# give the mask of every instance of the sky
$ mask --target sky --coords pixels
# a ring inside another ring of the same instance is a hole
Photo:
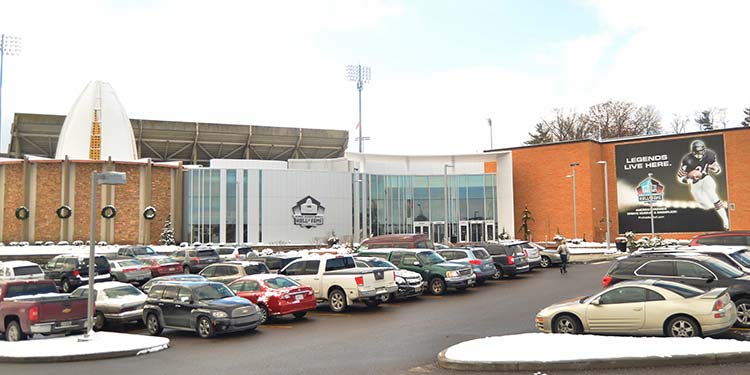
[[[432,0],[204,1],[182,0],[82,1],[0,0],[0,33],[23,38],[22,55],[5,57],[2,87],[2,151],[6,150],[14,113],[66,114],[87,83],[96,79],[111,83],[130,118],[350,130],[350,151],[356,151],[358,108],[356,84],[346,80],[345,67],[353,63],[371,67],[372,77],[362,91],[362,128],[366,153],[423,155],[474,153],[493,148],[522,145],[535,124],[558,108],[585,110],[588,106],[609,100],[624,100],[657,107],[666,130],[674,116],[695,118],[694,113],[705,108],[724,108],[728,126],[739,126],[743,108],[750,107],[750,75],[746,70],[750,56],[747,40],[746,17],[750,12],[750,1],[539,0],[535,1],[470,0]],[[492,118],[492,141],[487,119]],[[692,121],[687,130],[699,130]]]

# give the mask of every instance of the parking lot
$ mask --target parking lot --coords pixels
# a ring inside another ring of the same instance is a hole
[[[587,265],[574,265],[568,274],[562,275],[555,269],[540,269],[516,278],[490,282],[486,285],[463,292],[451,292],[444,296],[428,296],[368,308],[358,304],[341,314],[332,314],[324,304],[300,321],[283,318],[262,326],[255,332],[222,335],[207,341],[189,332],[165,331],[164,335],[172,340],[170,350],[143,357],[56,365],[3,365],[4,371],[28,374],[77,374],[105,368],[109,374],[217,373],[236,373],[289,374],[294,373],[321,374],[340,373],[345,374],[450,373],[436,366],[436,354],[449,346],[469,339],[487,336],[534,332],[534,315],[541,308],[562,299],[593,293],[601,289],[601,277],[610,265],[606,262]],[[727,338],[750,339],[750,332],[735,330],[722,336]],[[613,370],[611,374],[639,374],[652,373],[654,369]],[[750,365],[734,365],[720,370],[726,373],[750,370]],[[717,371],[716,366],[701,368],[691,367],[687,373],[708,373]],[[535,350],[541,357],[552,348],[509,348],[509,350]],[[123,331],[145,334],[143,326],[126,326]],[[674,369],[659,369],[659,373],[679,373]]]

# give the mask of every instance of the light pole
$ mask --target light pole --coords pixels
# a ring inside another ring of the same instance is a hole
[[[96,211],[97,189],[99,185],[121,185],[126,183],[126,173],[122,172],[105,172],[99,173],[93,170],[92,175],[91,209],[90,222],[90,238],[89,261],[88,286],[87,319],[86,331],[83,337],[79,341],[89,341],[91,332],[93,329],[93,318],[94,310],[93,306],[95,293],[94,289],[95,271],[95,251]]]
[[[450,164],[444,164],[444,208],[445,212],[444,213],[445,217],[444,226],[444,242],[445,244],[449,243],[448,226],[449,215],[448,214],[448,201],[449,197],[448,193],[449,189],[448,190],[448,185],[447,168],[454,168],[454,165]]]
[[[2,83],[3,73],[4,55],[19,55],[21,51],[21,40],[20,38],[7,35],[3,34],[0,34],[0,153],[2,148]]]
[[[359,120],[357,126],[359,130],[359,136],[355,139],[359,141],[359,153],[363,153],[363,141],[370,138],[363,138],[362,133],[362,92],[364,83],[368,83],[370,80],[370,68],[362,65],[348,65],[346,69],[347,78],[349,81],[353,81],[357,83],[357,88],[359,96]]]
[[[572,178],[573,186],[573,211],[574,233],[574,239],[578,238],[577,234],[577,230],[576,199],[576,171],[575,167],[581,164],[578,162],[573,162],[569,164],[572,169],[572,174],[565,177],[568,178]]]
[[[492,124],[492,120],[491,118],[487,118],[487,120],[490,130],[490,149],[493,149],[493,139]]]
[[[603,165],[604,171],[605,198],[606,222],[606,233],[605,237],[606,243],[606,249],[608,253],[610,249],[610,214],[609,209],[608,188],[609,190],[608,181],[608,165],[607,161],[598,161],[597,163]]]

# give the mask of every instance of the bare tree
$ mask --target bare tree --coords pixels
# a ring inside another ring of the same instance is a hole
[[[529,134],[531,139],[525,142],[525,144],[538,144],[561,141],[591,138],[592,133],[581,120],[581,115],[574,111],[560,108],[554,109],[552,118],[543,120],[535,125],[535,132]]]
[[[674,116],[670,124],[672,132],[675,134],[685,133],[687,126],[690,121],[689,115],[674,114]]]
[[[750,107],[743,109],[743,112],[745,116],[742,122],[741,123],[742,126],[746,127],[750,127]]]

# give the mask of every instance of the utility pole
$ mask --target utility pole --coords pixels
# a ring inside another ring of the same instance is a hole
[[[454,167],[454,165],[448,164],[444,164],[444,190],[445,188],[444,201],[445,219],[444,223],[443,244],[449,244],[448,222],[449,218],[448,211],[449,188],[447,170]]]
[[[577,233],[577,218],[576,211],[577,213],[576,206],[576,171],[575,167],[580,165],[579,161],[568,164],[572,167],[572,174],[565,177],[572,178],[573,186],[573,212],[574,234],[574,238],[576,239],[578,238]]]
[[[606,233],[605,237],[606,243],[606,249],[608,253],[610,249],[610,215],[609,206],[608,191],[609,187],[608,182],[608,165],[607,161],[598,161],[597,163],[603,165],[604,171],[605,196],[606,225]]]
[[[362,96],[363,84],[370,82],[370,68],[362,65],[348,65],[346,69],[347,78],[349,81],[353,81],[357,83],[359,112],[359,118],[357,126],[360,135],[355,139],[359,141],[359,153],[363,153],[363,140],[369,140],[369,137],[363,137],[362,132]]]

